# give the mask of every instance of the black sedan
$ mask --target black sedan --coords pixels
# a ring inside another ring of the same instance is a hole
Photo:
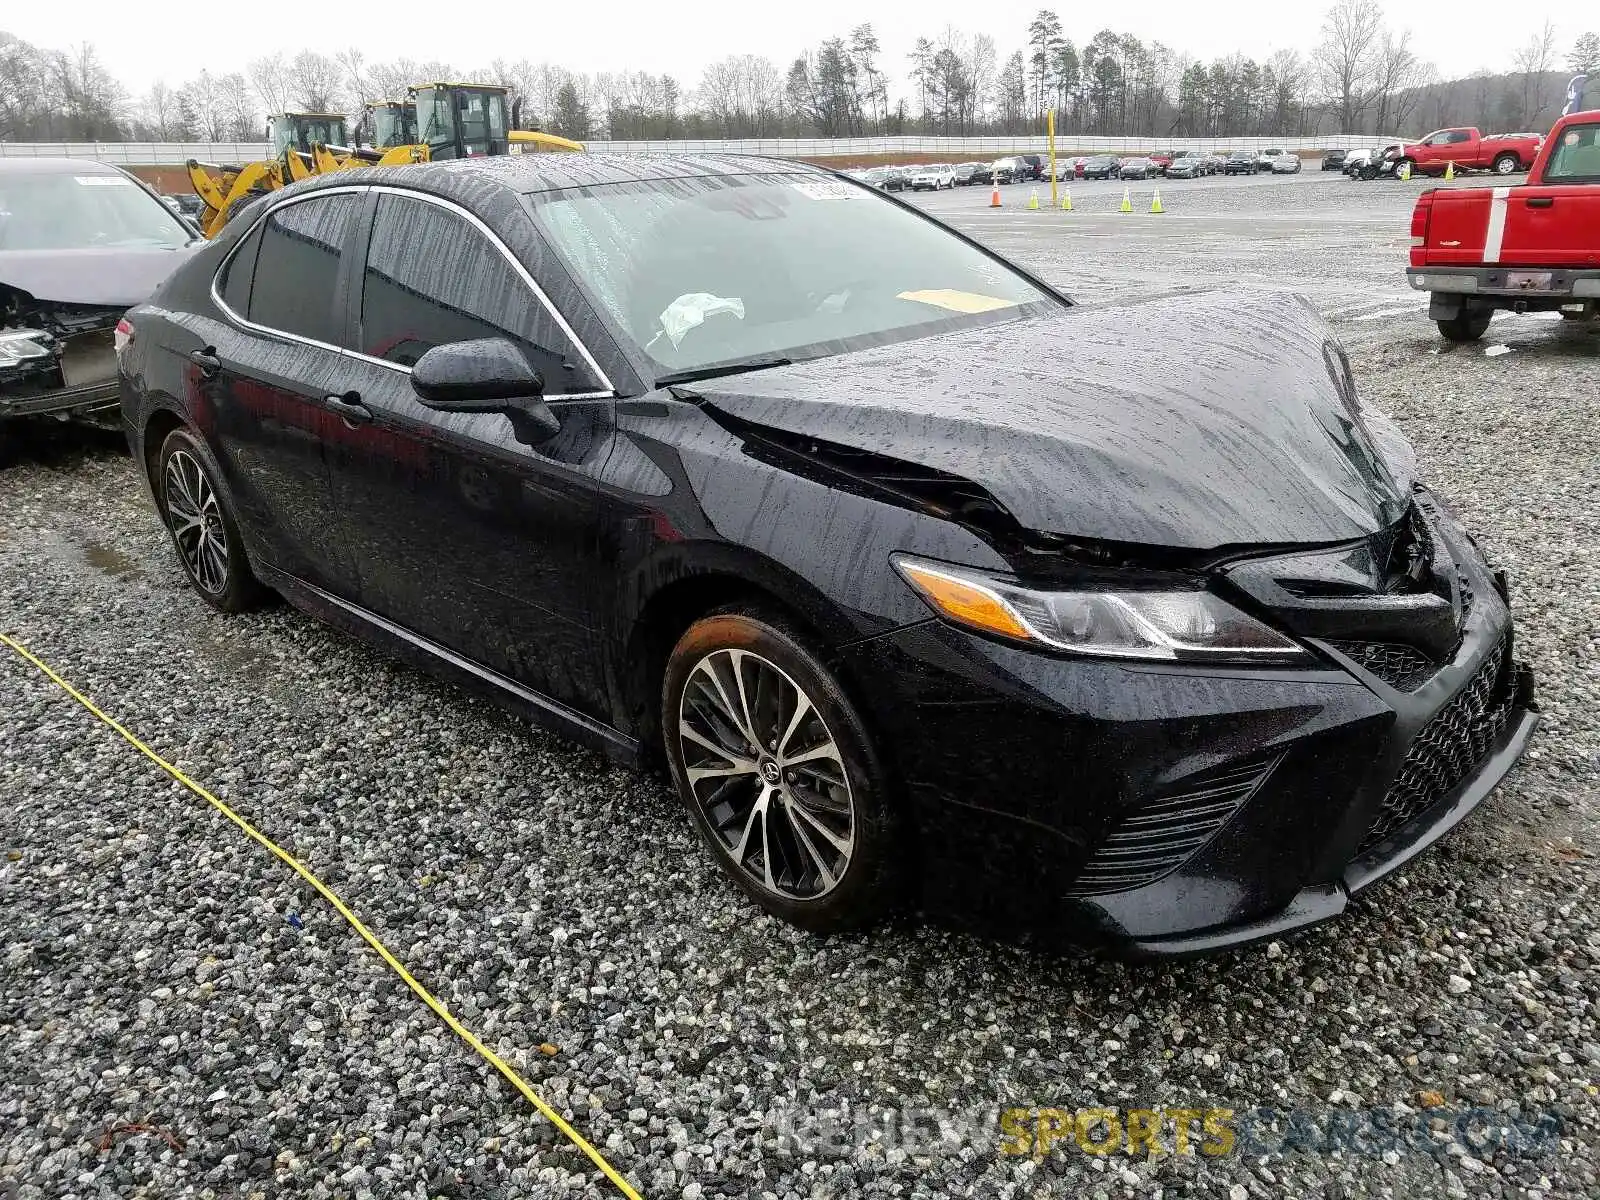
[[[1083,177],[1089,179],[1114,179],[1119,177],[1121,169],[1121,162],[1117,157],[1106,155],[1088,157],[1084,163]]]
[[[1119,177],[1126,180],[1145,180],[1160,173],[1154,163],[1148,158],[1140,156],[1134,156],[1122,160],[1120,164]]]
[[[147,298],[158,284],[196,249],[200,235],[138,179],[114,166],[82,158],[0,158],[0,419],[44,415],[92,416],[106,410],[114,419],[118,390],[114,345],[117,324],[126,308]]]
[[[1003,912],[1152,954],[1187,954],[1275,936],[1326,919],[1459,822],[1514,764],[1532,728],[1530,677],[1515,663],[1505,580],[1418,481],[1396,428],[1360,404],[1344,353],[1307,306],[1225,291],[1085,308],[912,207],[816,168],[751,158],[532,155],[341,172],[273,193],[133,310],[121,358],[126,433],[185,573],[207,604],[234,613],[273,589],[317,616],[627,761],[662,761],[707,846],[734,883],[766,910],[813,931],[862,924],[906,897],[963,914]]]
[[[1181,154],[1173,158],[1166,170],[1166,174],[1169,178],[1180,179],[1189,179],[1198,178],[1210,173],[1205,159],[1197,154]]]
[[[1230,154],[1225,161],[1223,169],[1225,174],[1231,176],[1237,174],[1256,174],[1260,172],[1261,168],[1258,155],[1252,152],[1241,151]]]

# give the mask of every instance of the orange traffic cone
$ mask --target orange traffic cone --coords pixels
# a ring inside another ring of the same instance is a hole
[[[1000,189],[997,182],[993,188],[990,204],[990,208],[997,208],[1001,207],[1001,200]]]

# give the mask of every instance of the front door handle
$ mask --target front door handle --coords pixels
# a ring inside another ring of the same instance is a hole
[[[352,391],[339,395],[328,395],[324,401],[325,407],[339,415],[345,420],[354,424],[367,423],[373,420],[373,412],[362,403],[358,392]]]
[[[220,372],[222,365],[220,358],[216,354],[214,346],[208,346],[202,349],[193,350],[189,354],[189,360],[198,367],[203,378],[210,379]]]
[[[1527,207],[1534,208],[1549,208],[1553,206],[1555,202],[1555,197],[1530,197],[1525,202]]]

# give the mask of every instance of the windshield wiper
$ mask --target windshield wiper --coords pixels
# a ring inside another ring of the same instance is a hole
[[[758,357],[672,372],[656,377],[655,386],[659,388],[671,385],[727,376],[765,369],[792,365],[792,360],[786,357]]]

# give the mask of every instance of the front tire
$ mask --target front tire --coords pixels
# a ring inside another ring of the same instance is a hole
[[[1438,320],[1436,324],[1444,338],[1453,343],[1470,343],[1480,340],[1488,330],[1493,316],[1492,311],[1464,311],[1453,318]]]
[[[733,882],[768,913],[806,930],[824,933],[865,926],[885,912],[899,895],[899,862],[905,858],[885,773],[864,722],[827,667],[807,646],[803,635],[779,617],[730,608],[697,621],[683,635],[670,655],[663,682],[661,731],[674,784],[708,846]]]
[[[161,515],[183,569],[195,591],[211,606],[226,613],[237,613],[258,605],[267,594],[250,570],[232,506],[218,482],[220,472],[206,447],[186,430],[177,428],[168,435],[160,449],[154,483]]]
[[[1493,163],[1493,171],[1499,175],[1508,175],[1516,172],[1521,169],[1521,162],[1515,154],[1506,153],[1496,157]]]

